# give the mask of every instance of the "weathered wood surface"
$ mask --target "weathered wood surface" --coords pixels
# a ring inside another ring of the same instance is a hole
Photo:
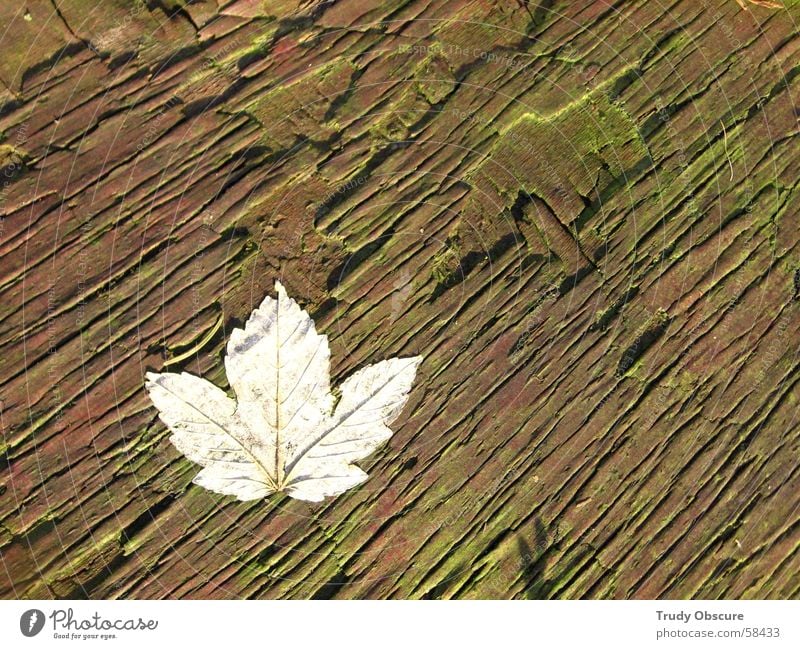
[[[735,0],[496,2],[233,1],[27,0],[0,3],[0,152],[3,158],[0,338],[2,421],[0,480],[0,595],[7,597],[798,597],[800,591],[800,433],[797,417],[800,327],[798,6],[742,9]],[[142,389],[145,370],[186,369],[226,387],[222,358],[225,339],[269,291],[279,277],[331,339],[334,383],[362,365],[395,355],[423,354],[418,380],[392,441],[362,465],[371,475],[363,487],[318,507],[281,497],[243,504],[190,485],[198,467],[179,456]]]

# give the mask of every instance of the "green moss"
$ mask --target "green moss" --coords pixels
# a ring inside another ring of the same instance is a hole
[[[7,144],[0,144],[0,168],[4,170],[5,180],[16,177],[24,171],[30,158],[29,154],[21,149]]]
[[[445,245],[444,249],[434,255],[432,262],[431,276],[438,286],[444,286],[451,282],[454,276],[458,271],[460,265],[461,253],[460,241],[457,237],[448,239]]]
[[[526,113],[500,132],[487,160],[469,178],[473,184],[485,184],[488,179],[505,199],[506,207],[511,206],[521,190],[542,198],[558,212],[562,211],[566,220],[572,221],[586,210],[585,198],[599,194],[601,198],[633,180],[649,166],[650,154],[635,122],[626,111],[609,98],[605,84],[548,116]]]

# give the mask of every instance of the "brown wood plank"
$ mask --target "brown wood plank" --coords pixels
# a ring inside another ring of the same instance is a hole
[[[797,420],[800,327],[798,3],[744,9],[734,0],[528,3],[528,10],[514,0],[392,3],[219,0],[153,2],[37,0],[0,7],[0,160],[4,168],[0,198],[0,597],[21,597],[788,598],[800,595],[800,427]],[[276,278],[308,309],[331,343],[333,384],[363,365],[401,354],[425,357],[409,402],[390,442],[362,465],[371,477],[362,487],[318,506],[277,496],[261,502],[240,503],[190,484],[198,469],[174,450],[143,389],[145,371],[187,370],[227,387],[222,361],[226,337],[271,290]]]

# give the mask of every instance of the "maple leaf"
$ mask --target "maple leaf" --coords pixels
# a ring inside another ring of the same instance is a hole
[[[335,406],[329,383],[329,349],[327,336],[317,334],[312,318],[288,295],[280,282],[276,282],[277,300],[267,296],[250,317],[243,329],[234,329],[226,347],[225,369],[236,399],[208,381],[188,373],[147,373],[146,389],[162,420],[171,432],[170,442],[189,459],[204,467],[192,481],[209,490],[247,500],[259,499],[277,491],[295,498],[314,502],[339,494],[363,482],[369,476],[352,463],[369,455],[393,434],[389,427],[403,408],[422,357],[392,358],[366,367],[354,373],[340,385],[341,398]]]

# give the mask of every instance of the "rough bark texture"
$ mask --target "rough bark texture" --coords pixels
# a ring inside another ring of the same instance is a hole
[[[497,597],[501,598],[796,597],[800,592],[800,427],[797,419],[800,325],[800,172],[798,3],[776,10],[724,0],[553,2],[408,0],[399,2],[256,0],[26,0],[0,3],[0,157],[2,161],[0,303],[0,595],[7,597]],[[317,507],[283,497],[243,504],[190,484],[199,469],[176,452],[143,389],[145,371],[187,370],[226,387],[222,356],[225,340],[269,291],[279,277],[331,339],[334,384],[362,365],[393,356],[424,355],[417,382],[391,441],[362,465],[371,475],[363,487]]]

